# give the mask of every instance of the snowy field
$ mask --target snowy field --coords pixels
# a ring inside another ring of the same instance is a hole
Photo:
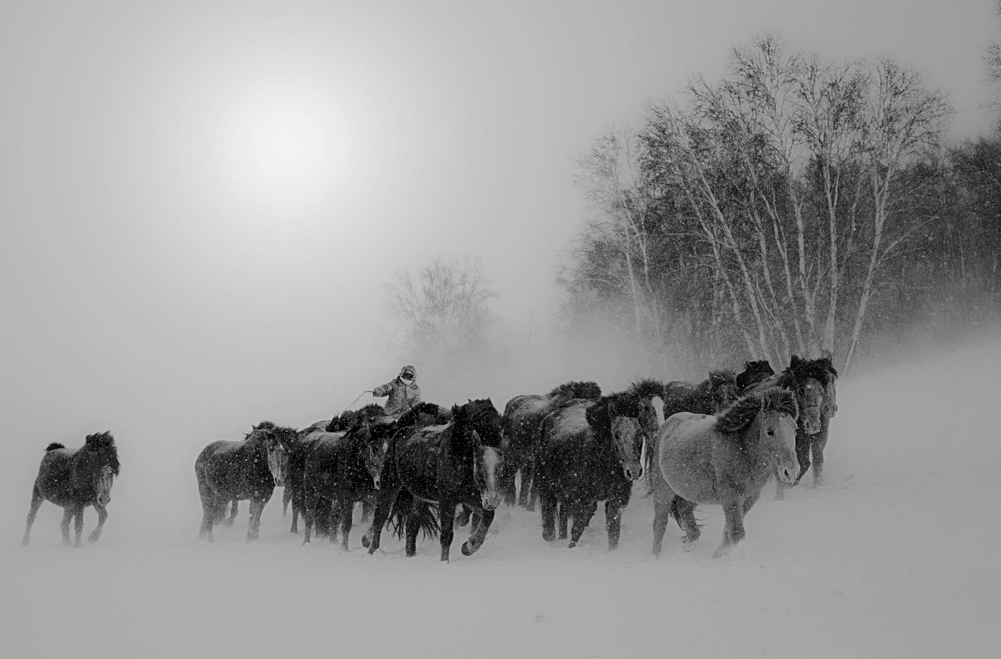
[[[458,550],[469,531],[458,529],[449,565],[438,563],[438,541],[422,541],[415,559],[404,558],[402,544],[385,534],[382,552],[370,558],[359,544],[364,527],[356,525],[349,553],[323,540],[304,547],[281,516],[280,489],[265,510],[260,542],[246,544],[246,501],[235,527],[218,529],[214,545],[197,540],[200,513],[192,465],[199,445],[161,443],[142,451],[119,437],[123,462],[102,540],[77,550],[61,547],[58,507],[45,503],[34,526],[31,548],[20,547],[31,483],[45,444],[56,439],[74,447],[83,441],[45,435],[6,437],[3,519],[0,652],[6,657],[264,657],[287,656],[539,658],[584,657],[987,657],[1001,654],[1001,386],[1001,343],[991,343],[840,382],[838,415],[832,422],[825,487],[810,488],[811,475],[782,502],[772,501],[772,483],[746,520],[747,538],[723,560],[710,559],[721,535],[722,515],[718,508],[699,508],[705,527],[700,544],[688,554],[680,548],[681,533],[672,521],[660,559],[651,557],[652,501],[635,496],[626,512],[620,549],[608,553],[601,509],[577,549],[543,542],[537,513],[503,507],[482,551],[467,558]],[[97,515],[88,508],[84,534],[93,528]]]

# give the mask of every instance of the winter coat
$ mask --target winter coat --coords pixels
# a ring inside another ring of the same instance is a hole
[[[407,385],[397,377],[393,380],[372,390],[372,395],[376,397],[389,396],[384,407],[386,415],[396,417],[415,406],[422,401],[420,389],[416,382]]]

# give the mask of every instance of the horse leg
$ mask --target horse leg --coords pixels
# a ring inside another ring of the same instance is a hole
[[[530,468],[528,489],[529,491],[529,501],[526,509],[531,512],[535,512],[536,505],[539,499],[539,489],[536,482],[535,475],[536,464],[534,458],[530,463]]]
[[[683,547],[686,551],[690,551],[694,547],[694,543],[701,537],[701,531],[694,516],[695,504],[676,495],[671,503],[671,511],[680,527],[685,531],[686,535],[683,541]]]
[[[362,538],[362,545],[368,548],[368,553],[372,554],[379,549],[381,538],[381,533],[391,511],[400,488],[399,485],[389,488],[384,484],[380,490],[371,525],[366,533]]]
[[[410,511],[406,514],[405,521],[405,556],[412,557],[416,555],[416,544],[417,538],[421,525],[421,514],[425,510],[420,502],[414,501]]]
[[[352,528],[353,522],[353,512],[354,506],[352,501],[349,498],[340,500],[337,504],[341,507],[340,514],[340,525],[342,540],[342,547],[346,552],[349,548],[349,534]]]
[[[606,530],[608,538],[609,550],[613,550],[617,547],[621,530],[622,507],[619,501],[612,499],[605,501]]]
[[[556,522],[555,520],[557,503],[556,498],[547,489],[540,494],[541,513],[544,541],[549,542],[555,540],[556,536],[555,528]]]
[[[250,499],[249,512],[250,517],[247,538],[248,542],[254,541],[259,538],[260,520],[263,510],[270,497],[259,499]]]
[[[663,539],[670,518],[671,508],[671,504],[655,499],[654,504],[653,537],[653,556],[659,556],[661,552]]]
[[[474,525],[474,530],[467,542],[462,545],[461,549],[462,555],[469,556],[474,553],[482,546],[495,515],[495,510],[486,510],[476,509],[474,517],[478,522]]]
[[[311,534],[315,520],[317,504],[319,495],[311,488],[304,485],[304,495],[302,515],[303,515],[303,534],[304,540],[303,544],[308,544],[311,539]],[[295,527],[295,512],[293,512],[293,530]]]
[[[75,521],[74,525],[75,537],[74,547],[80,547],[83,527],[84,523],[83,514],[84,510],[84,506],[77,506],[74,513]]]
[[[532,511],[535,509],[532,505],[532,490],[534,463],[533,459],[529,459],[524,462],[520,471],[520,486],[518,496],[518,505],[523,508]]]
[[[229,515],[225,518],[224,522],[226,526],[232,526],[238,514],[238,509],[239,499],[234,499],[230,502],[229,511]],[[227,507],[224,503],[223,510],[223,515],[225,516]]]
[[[454,536],[453,527],[455,520],[455,515],[456,503],[453,501],[443,500],[439,502],[439,522],[440,526],[441,562],[449,562],[449,550]]]
[[[724,503],[723,508],[725,521],[724,522],[724,531],[722,542],[713,554],[713,558],[719,558],[727,554],[732,546],[734,546],[744,538],[746,534],[743,524],[744,503],[734,499]]]
[[[597,509],[597,500],[590,500],[585,503],[578,502],[573,508],[573,515],[574,519],[571,531],[571,539],[569,545],[570,549],[576,547],[585,528],[589,525],[590,521]]]
[[[30,539],[30,532],[36,517],[39,508],[44,500],[43,496],[36,487],[33,487],[31,503],[30,504],[26,522],[26,527],[22,542],[22,546],[28,546]]]
[[[70,545],[70,536],[69,531],[74,512],[72,507],[65,507],[61,524],[61,528],[63,539],[63,545]]]
[[[292,514],[292,518],[289,532],[293,534],[298,534],[298,518],[302,511],[300,505],[293,496],[291,503]]]
[[[824,459],[824,451],[827,441],[827,430],[825,426],[821,432],[811,437],[811,449],[813,460],[813,474],[814,478],[813,483],[815,487],[824,485],[823,469]]]
[[[559,539],[563,540],[568,537],[568,521],[571,516],[569,504],[566,500],[559,500],[557,510],[557,515],[559,527]]]
[[[366,495],[362,500],[362,512],[360,521],[364,523],[370,520],[373,514],[375,506],[375,495]]]
[[[106,507],[98,504],[94,504],[94,507],[98,514],[98,522],[96,527],[87,540],[91,543],[96,542],[100,537],[102,533],[103,527],[108,515]]]
[[[471,509],[464,504],[460,504],[460,509],[457,517],[455,521],[458,526],[463,527],[469,523],[471,514]]]
[[[218,506],[216,494],[207,482],[203,469],[200,465],[196,465],[196,471],[199,495],[203,510],[203,517],[199,534],[199,539],[206,539],[211,543],[213,540],[213,528],[217,506]]]

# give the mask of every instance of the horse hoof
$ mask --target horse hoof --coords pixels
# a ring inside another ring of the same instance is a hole
[[[555,532],[548,532],[544,531],[543,533],[543,537],[544,541],[549,542],[555,540]]]
[[[568,546],[569,549],[575,548],[577,545],[577,541],[575,540],[571,540]]]
[[[362,546],[365,548],[369,548],[371,543],[368,537],[369,536],[362,536],[361,541]]]

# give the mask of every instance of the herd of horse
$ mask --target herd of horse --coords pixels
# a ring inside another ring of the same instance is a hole
[[[211,541],[215,524],[232,524],[240,500],[249,500],[248,541],[259,537],[261,513],[277,487],[284,487],[283,506],[292,505],[292,533],[302,516],[305,543],[316,533],[338,539],[346,550],[357,503],[371,523],[361,542],[370,554],[376,552],[387,524],[404,540],[407,557],[415,555],[418,535],[439,536],[442,561],[448,561],[456,524],[470,527],[470,536],[460,549],[467,557],[480,549],[501,503],[540,509],[543,540],[568,539],[574,548],[603,501],[608,545],[613,550],[619,542],[622,512],[636,488],[654,499],[653,552],[659,555],[667,523],[673,517],[684,532],[683,546],[688,549],[701,533],[694,512],[697,505],[720,505],[724,513],[724,534],[714,556],[721,556],[745,536],[743,519],[773,477],[778,499],[813,467],[814,483],[821,484],[829,421],[836,413],[836,371],[829,356],[809,360],[794,355],[785,369],[776,373],[767,361],[746,362],[742,372],[714,371],[700,384],[644,379],[617,393],[604,394],[595,382],[569,382],[543,395],[519,395],[509,401],[501,414],[488,397],[447,408],[431,403],[418,404],[398,418],[386,417],[377,404],[350,411],[300,430],[265,421],[255,425],[242,441],[216,441],[203,448],[194,464],[203,512],[199,536]],[[100,517],[90,542],[99,538],[119,462],[113,437],[107,432],[88,436],[82,449],[68,449],[57,443],[48,445],[35,482],[23,543],[27,546],[36,511],[45,499],[64,508],[63,539],[68,545],[70,520],[76,519],[76,545],[80,545],[84,507],[94,506]]]

